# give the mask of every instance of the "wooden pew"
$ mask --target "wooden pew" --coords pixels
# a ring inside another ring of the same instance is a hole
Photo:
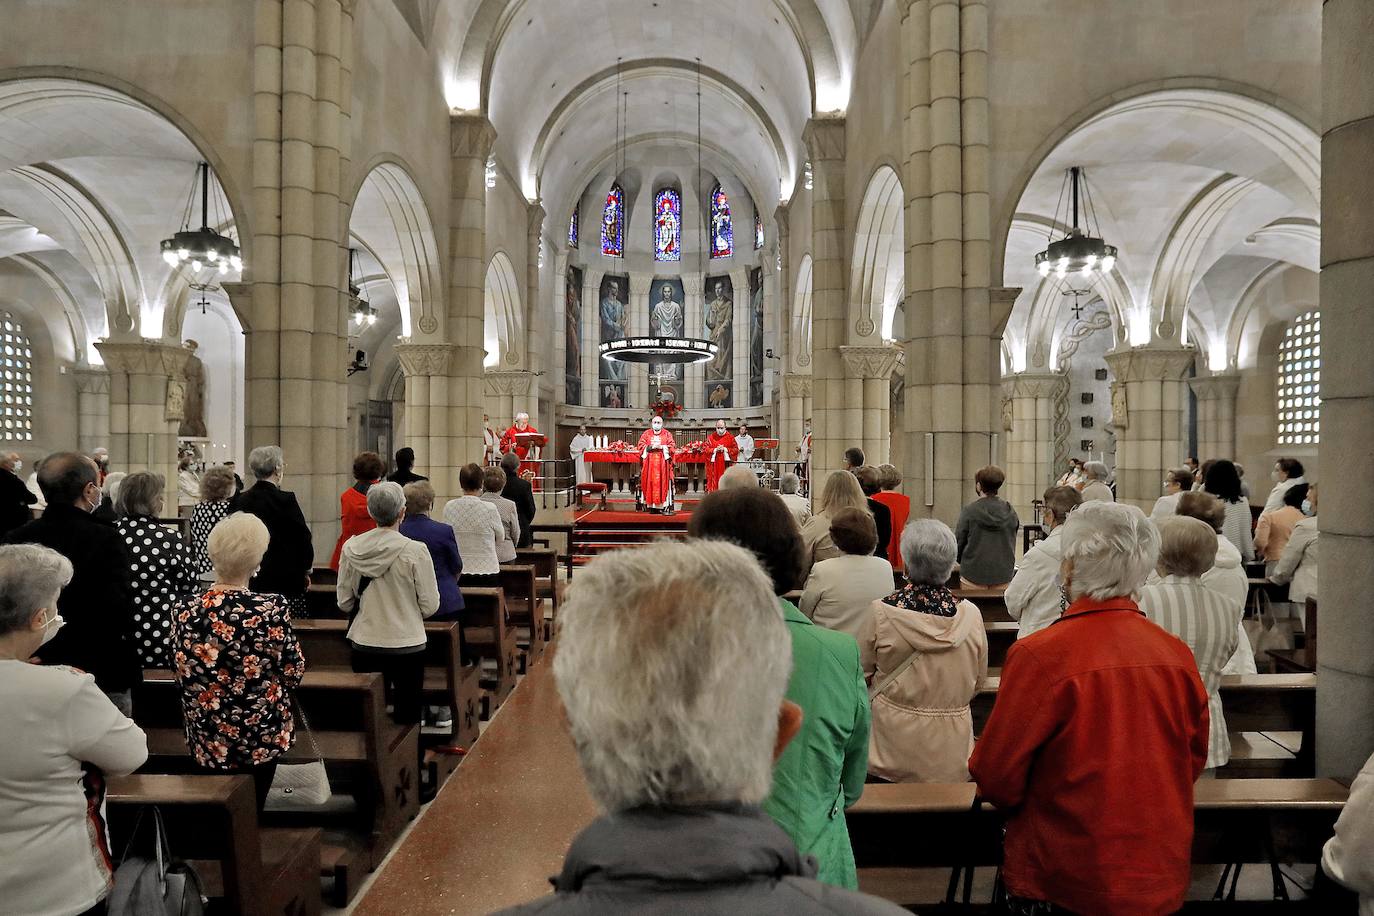
[[[862,887],[881,891],[898,904],[931,903],[911,898],[904,885],[901,870],[928,868],[998,866],[1001,862],[1002,814],[986,804],[973,811],[975,788],[972,784],[869,784],[859,802],[845,813]],[[1270,863],[1316,863],[1347,797],[1348,788],[1331,779],[1230,779],[1198,781],[1195,790],[1195,834],[1192,856],[1193,864]]]
[[[360,889],[360,869],[369,871],[381,862],[407,824],[419,812],[418,727],[396,725],[386,713],[382,676],[326,668],[308,671],[294,694],[308,718],[334,791],[352,795],[354,802],[350,807],[332,802],[320,811],[268,813],[266,820],[273,825],[329,827],[320,852],[321,872],[335,879],[335,900],[345,903]],[[187,772],[192,769],[181,717],[180,690],[167,670],[145,670],[143,684],[134,688],[135,719],[148,735],[150,771]],[[314,756],[302,735],[284,758],[290,762],[309,762]]]
[[[1006,622],[1012,620],[1006,609],[1005,600],[1006,586],[989,588],[980,587],[974,588],[955,587],[951,589],[956,599],[969,601],[979,608],[985,622]]]
[[[531,526],[531,531],[534,536],[534,545],[546,547],[552,547],[550,535],[562,535],[567,552],[558,554],[558,559],[566,564],[567,578],[571,578],[573,570],[572,550],[574,525],[570,522],[533,522]]]
[[[988,662],[989,668],[1000,668],[1005,662],[1006,654],[1017,639],[1019,632],[1019,623],[1012,621],[984,622],[988,648]]]
[[[509,622],[517,628],[515,632],[517,644],[522,651],[520,673],[526,673],[529,664],[541,657],[545,645],[543,611],[543,601],[538,595],[536,568],[530,565],[512,563],[501,565],[499,574]],[[519,630],[528,630],[523,637]]]
[[[145,806],[156,806],[163,816],[170,854],[191,864],[204,883],[206,895],[222,902],[225,911],[253,916],[318,916],[322,908],[317,875],[321,841],[319,829],[259,828],[253,784],[248,776],[135,775],[111,778],[107,786],[107,814],[113,854],[122,856],[137,824],[138,840],[132,851],[136,854],[150,854],[154,835],[152,814]]]
[[[455,621],[433,621],[425,623],[427,642],[425,653],[424,697],[427,704],[451,707],[454,717],[453,735],[449,736],[421,736],[422,743],[452,745],[468,748],[477,740],[481,700],[478,665],[463,664],[459,624]],[[347,620],[311,620],[295,622],[295,630],[310,670],[329,668],[351,670],[351,648],[346,639]],[[456,769],[460,759],[456,754],[439,753],[436,774],[442,782]],[[442,741],[427,741],[432,737],[442,737]]]
[[[550,615],[545,627],[544,637],[546,641],[552,640],[561,598],[558,575],[558,565],[559,559],[557,551],[550,547],[517,548],[517,562],[533,566],[535,570],[538,597],[549,602]]]
[[[1307,674],[1224,675],[1220,691],[1224,712],[1232,739],[1232,761],[1220,771],[1228,777],[1271,776],[1308,777],[1314,773],[1315,725],[1315,676]],[[999,671],[989,676],[972,703],[975,733],[980,733],[992,710],[1000,684]]]
[[[483,718],[488,718],[505,700],[515,687],[518,649],[513,628],[509,626],[504,591],[499,588],[478,588],[468,587],[462,589],[465,607],[463,632],[468,651],[482,659],[480,683],[485,692]]]

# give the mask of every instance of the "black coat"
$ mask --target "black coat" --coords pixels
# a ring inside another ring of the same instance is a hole
[[[314,556],[311,532],[293,492],[285,491],[268,481],[260,481],[236,497],[231,505],[231,512],[247,512],[259,518],[268,528],[270,540],[258,573],[249,583],[253,591],[297,597],[306,592],[306,578],[313,568]]]
[[[387,481],[397,483],[403,487],[411,483],[428,480],[428,478],[414,473],[413,470],[408,470],[398,469],[387,477]]]
[[[867,504],[874,518],[877,531],[878,543],[872,555],[879,557],[887,558],[892,525],[890,508],[869,496]]]
[[[530,482],[520,478],[515,474],[508,474],[501,496],[515,503],[520,529],[517,547],[530,547],[533,542],[533,534],[531,527],[537,510]]]
[[[37,498],[14,472],[0,467],[0,537],[32,520],[32,513],[29,507],[37,502]]]
[[[135,647],[130,555],[122,537],[113,526],[93,519],[89,514],[71,506],[49,505],[42,516],[9,533],[4,540],[11,544],[31,543],[49,547],[63,554],[73,564],[74,576],[58,599],[58,610],[66,622],[53,639],[35,653],[46,663],[70,665],[92,674],[101,689],[108,692],[124,691],[141,681],[141,668]]]

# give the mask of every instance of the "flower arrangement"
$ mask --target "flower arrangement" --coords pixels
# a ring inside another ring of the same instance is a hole
[[[652,412],[656,415],[666,420],[670,420],[676,418],[683,408],[675,400],[660,400],[652,405]]]
[[[606,450],[612,452],[626,452],[636,450],[636,446],[629,443],[623,440],[617,440],[612,442],[608,445]]]
[[[706,454],[708,450],[707,443],[701,439],[687,443],[679,448],[675,451],[675,457],[694,456],[698,456]]]

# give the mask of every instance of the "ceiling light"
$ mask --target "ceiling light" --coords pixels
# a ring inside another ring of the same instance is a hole
[[[160,243],[162,259],[172,268],[188,262],[192,272],[199,272],[205,264],[214,267],[222,276],[230,270],[241,271],[243,264],[239,248],[232,239],[210,228],[210,194],[208,163],[202,162],[197,165],[196,179],[200,186],[200,199],[202,215],[200,229],[190,229],[196,185],[194,180],[183,216],[181,229]],[[226,203],[223,207],[226,223],[230,214]]]
[[[1088,223],[1088,217],[1094,214],[1083,170],[1076,166],[1069,169],[1066,178],[1070,193],[1070,213],[1072,226],[1068,234],[1060,240],[1049,243],[1046,249],[1035,256],[1036,269],[1041,277],[1047,277],[1052,268],[1058,278],[1063,278],[1071,271],[1078,272],[1084,277],[1110,273],[1116,264],[1117,248],[1107,244],[1099,237],[1087,233],[1080,225],[1080,185],[1087,204],[1084,210],[1084,222]],[[1058,206],[1054,215],[1054,225],[1061,224]]]

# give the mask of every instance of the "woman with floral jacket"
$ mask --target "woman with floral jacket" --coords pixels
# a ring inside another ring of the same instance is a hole
[[[238,512],[216,526],[208,539],[208,551],[217,577],[207,592],[187,603],[174,619],[173,657],[175,678],[181,687],[187,745],[201,769],[220,774],[245,774],[254,777],[259,810],[263,806],[280,757],[292,746],[295,734],[290,691],[299,685],[306,667],[282,597],[249,591],[248,582],[266,550],[270,533],[257,517]]]

